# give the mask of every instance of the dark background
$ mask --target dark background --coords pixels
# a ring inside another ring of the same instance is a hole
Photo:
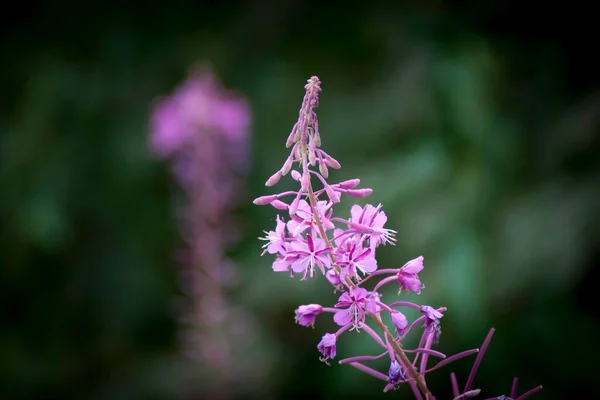
[[[448,306],[439,350],[450,353],[478,346],[491,326],[498,328],[476,381],[486,397],[508,393],[513,375],[521,376],[521,392],[540,383],[546,389],[535,398],[556,399],[571,397],[574,387],[600,397],[596,379],[599,328],[594,303],[600,257],[600,93],[594,13],[576,2],[524,6],[515,2],[465,2],[459,5],[442,2],[218,2],[122,3],[55,1],[4,9],[0,31],[0,266],[2,317],[0,328],[0,397],[10,399],[171,399],[184,397],[182,366],[178,357],[178,326],[172,305],[181,295],[173,253],[181,245],[172,200],[180,191],[166,166],[147,155],[149,108],[156,97],[170,93],[197,61],[211,62],[224,84],[245,94],[253,108],[252,166],[237,214],[244,237],[231,251],[243,280],[230,294],[234,301],[243,302],[258,321],[255,350],[268,370],[241,395],[285,398],[302,392],[320,398],[378,397],[382,384],[346,366],[320,364],[314,347],[326,329],[304,330],[293,323],[293,309],[299,304],[336,301],[323,281],[299,282],[271,272],[270,259],[260,257],[260,233],[273,228],[274,210],[252,206],[251,199],[273,191],[262,184],[285,161],[285,140],[296,118],[306,79],[317,74],[324,84],[319,111],[323,147],[344,165],[331,176],[334,181],[358,177],[375,192],[369,201],[384,203],[389,227],[398,230],[398,247],[381,250],[379,265],[393,268],[422,253],[426,260],[422,302]],[[429,377],[440,398],[449,398],[449,371],[456,370],[464,383],[470,362],[465,359]],[[337,348],[341,357],[370,352],[370,343],[361,335],[351,335]],[[405,389],[384,396],[410,398]],[[338,211],[346,213],[350,205],[343,202]]]

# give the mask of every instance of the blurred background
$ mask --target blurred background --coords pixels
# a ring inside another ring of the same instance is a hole
[[[295,325],[292,311],[301,303],[333,304],[337,298],[323,279],[304,282],[271,272],[271,257],[260,257],[262,231],[274,229],[276,209],[251,205],[254,198],[292,185],[286,180],[274,189],[264,187],[264,181],[281,166],[287,155],[284,143],[297,117],[307,78],[318,74],[323,88],[318,110],[323,146],[344,168],[330,173],[332,182],[357,177],[375,192],[368,201],[382,204],[389,218],[387,226],[398,231],[398,245],[379,250],[379,266],[394,268],[419,255],[425,256],[423,303],[448,307],[438,350],[448,353],[479,346],[491,326],[497,331],[475,382],[486,397],[509,393],[512,377],[519,375],[521,392],[541,383],[545,389],[534,398],[567,399],[574,387],[600,398],[596,377],[600,325],[593,305],[600,260],[600,88],[591,14],[574,4],[544,5],[531,10],[505,2],[467,2],[459,6],[440,1],[327,3],[302,1],[174,2],[165,5],[59,1],[31,5],[6,15],[0,30],[0,293],[2,308],[0,331],[0,399],[166,399],[197,398],[189,388],[206,384],[193,365],[182,361],[177,303],[185,300],[176,253],[183,247],[175,200],[183,195],[167,164],[149,155],[148,142],[151,105],[186,79],[190,67],[199,62],[210,63],[224,85],[244,95],[252,109],[251,161],[234,213],[241,236],[228,250],[240,282],[226,292],[229,299],[244,306],[255,322],[248,350],[235,356],[240,363],[261,365],[240,388],[237,398],[285,398],[302,394],[322,398],[411,398],[407,388],[383,395],[381,382],[350,367],[320,363],[315,345],[332,327],[328,321],[311,330]],[[441,399],[450,398],[449,372],[456,371],[463,384],[473,359],[464,359],[432,374],[428,380]],[[338,345],[340,357],[375,352],[365,335],[347,334]],[[348,213],[350,202],[340,204],[337,215]]]

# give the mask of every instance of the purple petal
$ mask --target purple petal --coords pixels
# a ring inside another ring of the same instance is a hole
[[[335,313],[334,317],[334,321],[337,325],[342,326],[344,326],[348,324],[352,321],[352,319],[348,310],[347,309],[345,310],[341,310]]]

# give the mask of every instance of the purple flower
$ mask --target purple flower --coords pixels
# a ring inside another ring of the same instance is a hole
[[[443,314],[430,306],[424,305],[426,306],[421,306],[420,310],[422,314],[426,316],[426,320],[425,325],[428,326],[432,324],[439,324],[439,319],[443,317]]]
[[[317,315],[321,314],[323,311],[323,306],[316,304],[311,304],[307,305],[302,305],[298,307],[295,311],[295,319],[297,324],[304,326],[314,326],[315,319]]]
[[[372,247],[376,247],[381,244],[394,243],[396,231],[382,227],[388,221],[385,212],[381,211],[381,203],[376,207],[368,204],[363,208],[358,205],[353,205],[351,209],[351,214],[350,227],[362,233],[370,235],[370,244]]]
[[[283,254],[285,251],[285,229],[286,225],[284,221],[277,215],[277,223],[275,231],[265,232],[268,235],[259,239],[268,241],[269,242],[262,246],[264,250],[261,255],[263,255],[267,252],[270,254],[274,254],[279,253]]]
[[[321,239],[313,239],[311,235],[306,235],[306,242],[299,237],[297,237],[290,245],[291,250],[287,253],[298,257],[292,262],[291,267],[294,273],[304,273],[303,279],[306,279],[307,275],[313,277],[315,273],[314,270],[318,266],[322,273],[325,274],[325,268],[331,268],[331,260],[327,254],[331,249],[330,247],[326,247],[325,241]]]
[[[334,334],[326,333],[322,338],[317,347],[317,348],[322,355],[320,358],[321,361],[328,363],[327,360],[335,358],[336,354],[336,346],[337,336]]]
[[[363,275],[377,271],[377,262],[374,255],[374,251],[370,248],[365,249],[353,239],[350,239],[345,242],[343,247],[338,247],[341,258],[337,263],[344,266],[343,273],[350,275],[353,279],[358,279],[358,274],[359,270]]]
[[[334,286],[337,286],[341,284],[342,282],[339,275],[334,269],[331,269],[327,271],[326,276],[327,280]]]
[[[408,294],[412,291],[419,295],[424,286],[419,279],[418,274],[420,272],[423,270],[423,255],[409,261],[402,267],[400,269],[397,276],[400,287],[399,293],[404,289]]]
[[[396,329],[398,335],[402,335],[404,331],[407,327],[408,326],[408,322],[406,317],[403,313],[394,310],[394,311],[390,313],[392,322]]]
[[[334,320],[340,327],[352,323],[355,328],[358,328],[361,323],[364,322],[366,311],[368,304],[368,291],[363,288],[353,288],[348,291],[343,293],[339,298],[335,308],[348,307],[348,308],[337,311],[334,316]]]
[[[405,381],[405,377],[402,371],[402,369],[399,363],[395,360],[393,361],[392,361],[390,365],[388,374],[389,380],[390,385],[395,385],[401,382]]]
[[[298,203],[297,211],[291,217],[287,224],[288,230],[293,237],[303,232],[308,228],[314,225],[314,217],[310,206],[307,201],[302,199]],[[318,201],[316,207],[318,217],[322,223],[325,230],[333,229],[335,227],[329,219],[332,213],[331,207],[333,203],[324,201]]]

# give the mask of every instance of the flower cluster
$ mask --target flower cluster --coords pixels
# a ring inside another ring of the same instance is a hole
[[[399,292],[419,294],[425,287],[418,276],[424,266],[424,258],[420,255],[398,268],[379,268],[376,258],[376,251],[380,246],[395,245],[397,232],[386,227],[387,217],[380,204],[352,205],[349,216],[334,216],[334,209],[344,195],[361,199],[373,194],[371,189],[359,188],[360,179],[352,179],[334,183],[328,182],[329,168],[340,169],[340,163],[322,149],[317,115],[315,110],[318,106],[321,83],[315,75],[307,81],[305,94],[297,121],[287,139],[286,147],[292,148],[282,167],[266,181],[266,186],[274,186],[283,177],[289,174],[299,185],[297,190],[262,196],[254,200],[255,205],[269,205],[282,212],[276,219],[275,230],[265,232],[263,252],[273,256],[272,269],[277,272],[286,272],[303,280],[322,275],[341,293],[336,304],[331,307],[314,304],[300,305],[295,312],[295,320],[299,325],[314,327],[317,316],[330,313],[339,328],[336,332],[325,333],[317,346],[321,360],[327,363],[337,356],[336,345],[341,336],[349,331],[366,332],[382,350],[381,354],[356,356],[342,359],[338,363],[350,365],[385,382],[383,390],[388,391],[404,384],[410,387],[417,399],[434,399],[427,385],[426,374],[452,361],[478,352],[478,349],[467,350],[449,357],[431,347],[439,341],[445,307],[434,307],[406,301],[383,302],[378,290],[387,285],[397,285]],[[421,331],[421,338],[417,347],[413,349],[403,348],[403,341],[412,331]],[[389,369],[384,373],[370,367],[365,363],[389,356]],[[407,308],[418,310],[420,316],[410,323],[403,311]],[[379,278],[370,291],[363,286],[373,278]],[[430,356],[440,360],[433,366],[428,364]],[[384,316],[391,321],[392,329],[383,322]],[[312,185],[318,181],[318,188]]]

